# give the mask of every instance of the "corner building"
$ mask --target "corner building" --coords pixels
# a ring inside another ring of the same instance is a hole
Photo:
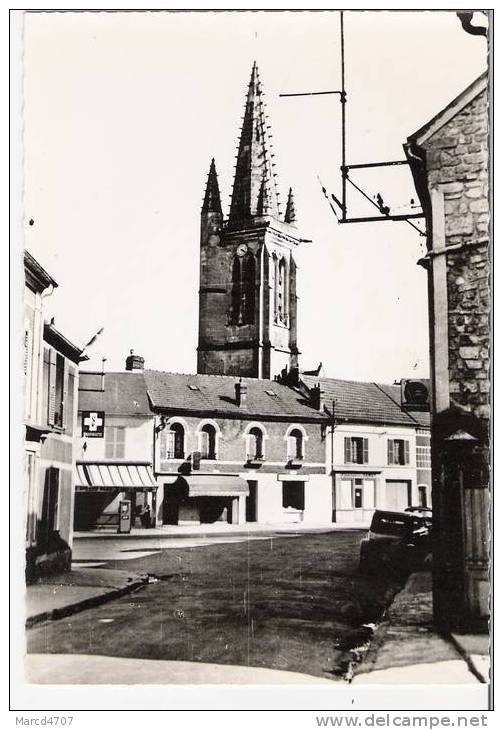
[[[199,305],[198,374],[217,375],[239,375],[244,377],[273,378],[285,368],[297,367],[297,310],[295,248],[301,242],[296,227],[296,213],[292,190],[289,191],[285,214],[281,215],[263,96],[257,65],[254,63],[248,88],[236,163],[235,176],[228,219],[224,220],[215,162],[211,162],[201,215],[201,237]]]

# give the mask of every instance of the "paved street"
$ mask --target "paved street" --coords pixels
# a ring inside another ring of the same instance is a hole
[[[79,654],[226,664],[288,670],[336,680],[343,669],[345,649],[361,642],[360,625],[377,619],[397,587],[361,576],[357,572],[360,530],[323,534],[309,534],[237,540],[222,543],[219,538],[208,538],[205,545],[183,544],[166,549],[165,543],[146,548],[123,541],[120,550],[132,550],[136,556],[124,563],[114,540],[113,559],[103,561],[107,567],[147,572],[158,580],[132,594],[64,619],[38,626],[28,631],[28,651],[32,653]],[[99,559],[100,547],[95,543],[93,556],[82,554],[80,559]],[[105,541],[101,541],[101,559]]]

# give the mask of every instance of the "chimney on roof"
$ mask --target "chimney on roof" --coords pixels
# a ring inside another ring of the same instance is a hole
[[[321,383],[318,383],[310,389],[311,399],[312,406],[318,410],[322,414],[325,410],[325,393]]]
[[[143,357],[134,354],[134,350],[132,348],[129,355],[126,359],[126,371],[140,370],[144,370],[145,361]]]
[[[240,379],[238,383],[235,384],[236,402],[239,407],[246,406],[247,404],[247,384]]]

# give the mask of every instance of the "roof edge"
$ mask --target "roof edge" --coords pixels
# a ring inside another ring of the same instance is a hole
[[[485,89],[488,85],[488,71],[486,70],[456,97],[452,100],[438,113],[415,132],[407,137],[407,142],[422,145],[425,141],[446,124],[460,111]]]

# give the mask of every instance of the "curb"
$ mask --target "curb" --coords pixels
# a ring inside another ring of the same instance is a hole
[[[467,666],[470,671],[478,680],[480,682],[487,685],[487,681],[480,672],[475,665],[470,655],[463,647],[459,641],[450,633],[446,633],[443,637],[450,641],[467,665]]]
[[[139,578],[124,586],[112,589],[104,593],[58,608],[47,611],[28,617],[25,624],[27,629],[46,621],[51,621],[60,619],[90,608],[98,606],[132,592],[137,589],[148,583],[148,575],[141,575]]]

